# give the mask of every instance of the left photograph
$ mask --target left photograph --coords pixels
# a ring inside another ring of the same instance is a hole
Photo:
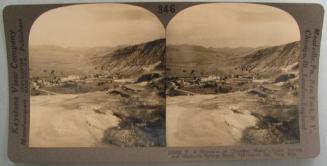
[[[30,114],[29,147],[151,147],[166,146],[165,84],[164,79],[165,71],[165,30],[158,18],[149,11],[140,7],[124,4],[83,4],[56,8],[43,13],[34,23],[31,29],[29,39]]]

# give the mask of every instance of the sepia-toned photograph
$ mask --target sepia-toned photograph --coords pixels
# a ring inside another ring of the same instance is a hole
[[[191,147],[249,145],[295,144],[300,142],[298,101],[299,103],[299,77],[300,31],[296,21],[291,15],[284,11],[274,7],[255,4],[223,3],[196,5],[179,12],[169,23],[166,32],[167,44],[166,67],[167,82],[166,87],[166,105],[167,147]]]
[[[30,113],[29,146],[34,147],[147,147],[166,146],[165,91],[164,75],[165,67],[164,57],[165,53],[165,30],[159,19],[145,8],[123,4],[83,4],[56,8],[43,13],[34,23],[30,31],[29,48],[30,100]]]
[[[159,19],[148,10],[136,6],[121,4],[89,4],[60,7],[43,13],[34,23],[31,29],[29,43],[30,101],[30,124],[29,147],[156,147],[160,146],[177,147],[189,147],[245,145],[298,144],[300,140],[298,107],[300,32],[295,19],[285,11],[267,5],[231,3],[197,5],[183,10],[173,17],[165,30]]]

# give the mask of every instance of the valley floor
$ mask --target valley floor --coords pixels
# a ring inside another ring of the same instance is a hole
[[[185,146],[220,146],[244,144],[262,144],[295,143],[299,141],[298,132],[297,97],[278,84],[267,83],[260,86],[262,90],[258,89],[253,89],[222,94],[197,94],[190,96],[167,96],[165,118],[160,116],[161,104],[154,94],[146,91],[141,93],[129,92],[130,96],[124,97],[117,95],[109,94],[105,91],[99,91],[77,94],[59,94],[31,96],[30,133],[30,147],[86,147],[121,146],[135,146],[120,142],[125,132],[129,131],[139,124],[138,119],[148,120],[149,126],[157,125],[162,127],[159,122],[153,121],[159,117],[166,123],[166,133],[161,135],[166,137],[166,145],[170,147]],[[137,128],[138,134],[134,141],[143,146],[156,142],[157,136],[147,136],[158,129],[145,133],[149,129]],[[109,142],[104,143],[103,138],[111,127],[114,133],[107,135]],[[138,108],[136,103],[141,103],[142,107]],[[138,89],[131,85],[127,88]],[[124,91],[116,91],[111,92],[119,92],[124,95]],[[143,106],[148,106],[147,111],[144,110]],[[121,124],[122,119],[127,122]]]
[[[297,118],[297,114],[291,114],[297,109],[289,109],[289,105],[296,105],[295,97],[288,93],[277,85],[266,85],[265,87],[276,91],[277,92],[264,97],[250,93],[247,91],[240,91],[223,94],[213,95],[171,96],[167,98],[166,118],[167,132],[167,146],[173,147],[216,146],[221,146],[245,144],[271,144],[286,143],[290,140],[298,140],[292,136],[288,137],[285,133],[292,131],[296,132],[298,128],[298,122],[296,121],[294,126],[290,127],[288,119]],[[276,105],[274,102],[280,102],[284,102]],[[269,119],[275,120],[270,123]],[[288,125],[283,126],[284,123]]]

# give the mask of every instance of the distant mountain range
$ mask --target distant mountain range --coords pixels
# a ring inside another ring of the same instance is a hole
[[[56,46],[31,46],[29,51],[30,71],[30,77],[45,77],[55,70],[55,74],[60,76],[75,75],[83,75],[99,73],[113,74],[119,74],[125,76],[129,76],[135,74],[140,74],[144,72],[147,72],[161,68],[162,71],[164,66],[165,43],[165,39],[159,39],[154,41],[128,46],[106,47],[84,48],[67,48]]]
[[[300,47],[299,42],[294,42],[277,46],[270,47],[250,48],[245,47],[233,48],[207,48],[202,46],[192,45],[168,45],[166,49],[166,43],[165,39],[159,39],[139,44],[127,46],[86,48],[66,48],[55,46],[32,46],[29,53],[30,59],[30,73],[31,77],[40,76],[48,76],[51,71],[55,71],[56,75],[69,75],[73,74],[80,75],[85,75],[94,73],[119,74],[127,77],[157,70],[163,71],[166,68],[168,76],[190,76],[191,72],[194,75],[222,75],[234,73],[264,73],[269,74],[274,73],[298,64]],[[165,55],[167,49],[167,54]]]
[[[194,45],[171,45],[167,47],[167,64],[166,62],[168,76],[181,76],[186,77],[191,75],[223,75],[237,73],[246,73],[253,72],[271,74],[278,72],[291,65],[298,63],[300,46],[298,41],[290,43],[277,46],[269,47],[249,48],[245,47],[235,48],[210,48]]]
[[[92,72],[93,68],[90,62],[90,58],[107,51],[113,49],[110,47],[106,47],[84,48],[66,48],[58,46],[48,46],[42,45],[44,46],[30,46],[29,51],[29,68],[31,77],[45,77],[50,75],[51,71],[55,71],[55,74],[64,76],[67,75],[84,75]]]

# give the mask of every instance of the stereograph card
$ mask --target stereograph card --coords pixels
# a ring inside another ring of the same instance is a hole
[[[324,9],[318,4],[290,3],[225,3],[181,2],[113,3],[8,5],[3,11],[8,64],[10,115],[8,153],[11,160],[21,162],[150,162],[267,159],[310,158],[319,155],[319,138],[317,96],[317,87],[320,46]]]

